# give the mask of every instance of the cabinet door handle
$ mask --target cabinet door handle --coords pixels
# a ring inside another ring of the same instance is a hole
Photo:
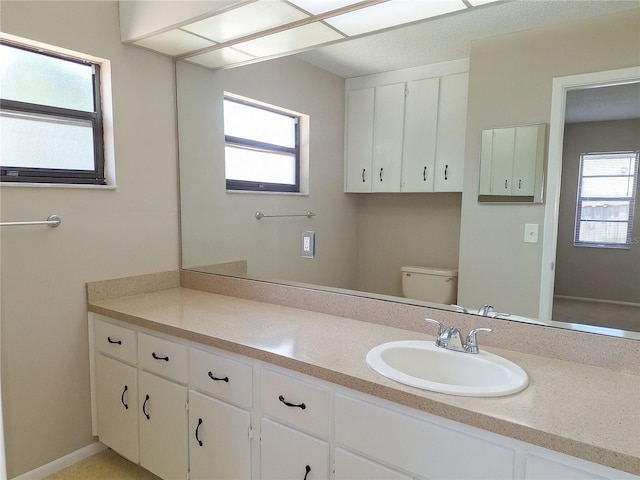
[[[157,355],[155,352],[152,352],[152,357],[156,360],[163,360],[168,362],[169,361],[169,357],[167,356],[162,357]]]
[[[112,344],[116,344],[121,345],[122,343],[122,341],[120,340],[115,340],[108,336],[107,339],[108,339],[108,343]]]
[[[204,446],[202,441],[199,437],[199,429],[203,422],[202,418],[199,418],[198,420],[198,424],[195,430],[195,437],[200,447]]]
[[[523,188],[522,187],[522,181],[523,180],[519,179],[518,186],[519,189]]]
[[[383,180],[383,168],[381,167],[380,169],[379,178],[382,183]]]
[[[217,381],[223,381],[228,383],[229,382],[229,378],[227,377],[215,377],[211,371],[210,372],[209,370],[208,375],[212,380]]]
[[[508,187],[508,180],[505,180],[505,184],[504,186],[506,190]]]
[[[147,394],[143,403],[142,408],[143,413],[148,420],[150,419],[150,415],[147,413],[146,408],[147,403],[151,397]]]
[[[363,169],[362,172],[362,181],[364,184],[365,180],[365,173],[366,169]]]
[[[423,173],[423,181],[426,181],[427,167],[428,166],[424,166]]]
[[[448,180],[448,165],[445,165],[444,175],[444,179],[447,180]]]
[[[280,401],[285,405],[289,407],[295,407],[299,408],[303,410],[307,408],[306,407],[305,403],[298,404],[294,404],[287,402],[283,396],[284,395],[280,395],[279,398]]]
[[[128,386],[126,384],[121,395],[121,402],[125,408],[126,409],[128,409],[129,408],[127,403],[125,401],[125,395],[128,390]]]
[[[307,477],[311,470],[311,467],[308,465],[306,465],[305,470],[305,475],[303,480],[307,480]]]

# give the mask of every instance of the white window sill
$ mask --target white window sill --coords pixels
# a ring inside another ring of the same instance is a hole
[[[51,188],[59,188],[82,189],[114,190],[117,188],[117,185],[103,185],[81,184],[62,184],[40,183],[14,182],[0,182],[0,187],[28,187]]]

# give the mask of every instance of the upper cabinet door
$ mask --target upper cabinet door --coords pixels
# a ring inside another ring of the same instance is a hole
[[[436,145],[436,168],[434,182],[434,192],[461,192],[463,185],[463,175],[465,146],[468,86],[468,73],[456,74],[443,76],[440,81],[440,98],[438,110],[438,127]]]
[[[399,192],[400,188],[403,140],[405,99],[405,82],[376,87],[375,96],[374,130],[373,141],[373,167],[372,192]]]
[[[347,105],[346,149],[345,192],[371,192],[374,112],[374,97],[375,89],[371,87],[348,92]]]
[[[438,112],[439,84],[439,77],[408,82],[405,111],[405,121],[402,168],[402,192],[433,192]]]
[[[512,186],[512,194],[520,196],[533,196],[535,191],[536,175],[536,166],[538,163],[538,158],[543,151],[544,145],[544,130],[537,125],[517,127],[515,137],[514,156]]]
[[[515,138],[515,128],[502,128],[493,130],[493,140],[491,171],[491,195],[510,195],[512,188],[513,165]]]

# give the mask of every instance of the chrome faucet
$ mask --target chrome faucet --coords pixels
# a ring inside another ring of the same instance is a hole
[[[436,320],[428,318],[424,318],[426,322],[432,323],[438,325],[438,336],[435,342],[436,346],[447,349],[459,352],[475,354],[479,352],[477,340],[477,332],[490,332],[493,330],[489,328],[478,328],[471,330],[466,339],[466,343],[463,343],[460,330],[455,327],[450,327],[446,328],[442,323]]]
[[[481,316],[487,317],[491,315],[489,314],[494,311],[493,305],[485,304],[479,308],[477,313]]]

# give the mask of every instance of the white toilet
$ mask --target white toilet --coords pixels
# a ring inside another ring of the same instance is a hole
[[[411,266],[401,266],[402,278],[402,283],[403,297],[448,305],[456,303],[457,293],[457,278],[458,274],[457,270],[451,269],[429,267]]]

